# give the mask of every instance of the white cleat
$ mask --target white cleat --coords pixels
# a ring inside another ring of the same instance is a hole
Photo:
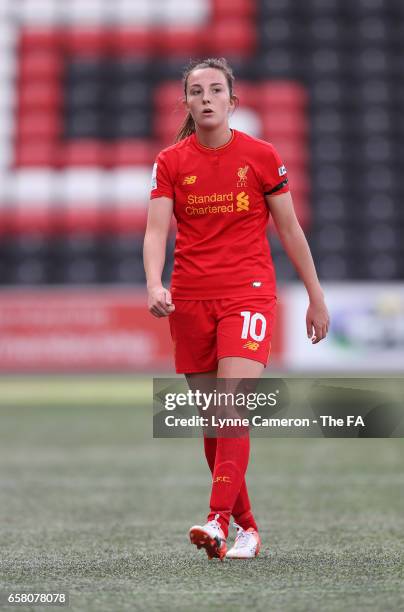
[[[261,545],[260,537],[257,531],[252,528],[244,530],[238,525],[234,523],[234,525],[237,529],[237,533],[234,545],[226,554],[226,558],[235,559],[246,559],[255,558],[259,553]]]
[[[189,533],[190,540],[192,544],[196,545],[198,549],[203,548],[205,549],[209,559],[216,557],[223,561],[227,550],[226,539],[219,523],[216,519],[220,516],[217,514],[214,519],[202,526],[196,525],[190,528]]]

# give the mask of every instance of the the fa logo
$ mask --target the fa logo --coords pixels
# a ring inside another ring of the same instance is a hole
[[[240,167],[238,170],[237,174],[238,178],[237,187],[245,187],[247,184],[247,174],[249,167],[247,164],[245,167]]]
[[[183,181],[183,185],[190,185],[195,183],[197,179],[197,176],[193,175],[189,175],[191,176],[186,176]]]

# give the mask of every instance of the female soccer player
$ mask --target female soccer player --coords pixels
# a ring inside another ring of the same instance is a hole
[[[191,388],[205,377],[229,381],[229,390],[234,379],[259,378],[268,361],[276,302],[275,274],[266,235],[268,219],[271,213],[285,250],[307,289],[309,301],[306,318],[307,335],[315,345],[328,333],[329,317],[308,244],[296,217],[289,189],[286,168],[272,145],[229,127],[228,121],[238,102],[233,92],[234,74],[224,58],[193,63],[184,73],[184,91],[187,116],[178,134],[176,143],[159,153],[153,170],[151,198],[144,244],[144,260],[147,282],[149,311],[156,317],[169,317],[177,373],[184,373]],[[251,509],[245,478],[249,454],[249,436],[204,438],[205,454],[213,476],[210,509],[206,525],[195,525],[189,532],[191,542],[206,549],[208,557],[251,558],[259,554],[260,542],[257,526]],[[165,261],[166,243],[173,212],[177,221],[177,234],[171,292],[162,285],[161,276]],[[226,541],[231,514],[236,519],[237,535],[233,547],[227,552]]]

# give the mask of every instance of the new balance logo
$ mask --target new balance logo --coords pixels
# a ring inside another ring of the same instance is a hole
[[[197,176],[193,175],[191,175],[186,177],[185,177],[183,181],[183,185],[190,185],[195,183],[197,179]]]
[[[213,483],[221,482],[226,483],[231,483],[231,479],[229,477],[225,476],[217,476],[213,481]]]
[[[258,342],[248,341],[243,346],[243,348],[248,348],[248,349],[253,351],[257,351],[259,347],[260,346]]]
[[[250,210],[249,209],[249,197],[245,192],[241,192],[236,196],[237,202],[237,212],[246,211]]]

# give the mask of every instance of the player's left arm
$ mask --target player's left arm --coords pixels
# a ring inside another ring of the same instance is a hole
[[[309,301],[306,317],[306,325],[308,338],[315,344],[325,338],[328,332],[329,324],[329,316],[322,289],[317,274],[309,246],[303,231],[296,216],[290,191],[279,195],[266,195],[266,200],[283,246],[288,256],[304,284],[308,293]]]

